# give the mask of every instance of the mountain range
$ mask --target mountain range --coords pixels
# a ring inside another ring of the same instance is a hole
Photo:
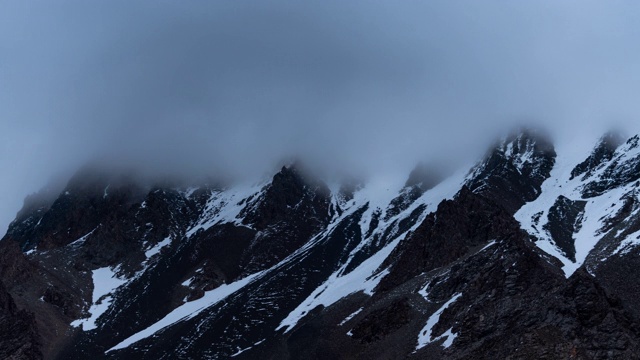
[[[399,183],[383,179],[330,181],[317,177],[301,163],[289,164],[262,182],[178,184],[162,180],[150,186],[129,176],[90,166],[81,169],[60,191],[48,187],[29,197],[0,242],[0,357],[7,359],[550,359],[640,359],[640,172],[640,137],[605,133],[587,153],[560,151],[544,132],[524,128],[500,139],[476,162],[449,172],[427,165],[419,165]]]

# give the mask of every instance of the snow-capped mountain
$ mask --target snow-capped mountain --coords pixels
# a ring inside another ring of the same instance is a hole
[[[539,131],[524,130],[501,139],[478,163],[465,166],[445,176],[437,169],[422,165],[399,181],[381,178],[366,182],[322,182],[298,164],[285,167],[263,183],[140,186],[135,180],[88,167],[79,172],[59,194],[42,193],[29,198],[0,243],[0,356],[15,359],[387,359],[409,358],[430,359],[640,359],[640,308],[636,300],[640,294],[640,149],[638,135],[626,140],[615,134],[605,134],[587,154],[559,150]]]

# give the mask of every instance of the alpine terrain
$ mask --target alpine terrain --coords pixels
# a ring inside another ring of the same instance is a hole
[[[185,185],[163,180],[150,187],[128,176],[89,166],[80,170],[60,192],[49,187],[29,197],[0,242],[0,359],[523,359],[640,359],[640,146],[640,136],[603,135],[588,152],[575,151],[570,144],[555,144],[539,130],[524,129],[501,139],[477,162],[449,174],[422,164],[399,182],[383,179],[336,182],[322,180],[302,163],[292,163],[261,183],[206,183]]]

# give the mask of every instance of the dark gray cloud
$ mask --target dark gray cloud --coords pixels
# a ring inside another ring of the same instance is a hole
[[[640,91],[639,4],[631,1],[549,1],[527,2],[499,1],[325,1],[319,2],[277,1],[29,1],[4,0],[0,4],[0,158],[3,174],[0,185],[0,227],[4,227],[17,211],[25,195],[43,185],[53,173],[67,173],[93,157],[106,157],[154,170],[183,172],[226,172],[242,176],[263,172],[287,156],[301,156],[318,166],[389,172],[396,166],[408,166],[419,159],[476,153],[498,133],[518,123],[534,123],[549,127],[555,136],[578,141],[575,131],[601,130],[614,124],[635,129],[639,109],[635,98]]]

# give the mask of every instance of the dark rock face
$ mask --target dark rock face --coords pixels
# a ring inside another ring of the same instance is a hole
[[[582,215],[587,201],[573,201],[563,196],[559,196],[556,200],[554,204],[550,209],[548,215],[548,221],[543,228],[548,231],[554,241],[564,254],[573,261],[576,261],[575,256],[575,247],[573,234],[580,230],[582,218]]]
[[[353,339],[360,341],[362,343],[371,343],[379,340],[385,337],[390,333],[396,331],[410,322],[411,311],[411,307],[407,298],[397,300],[387,307],[373,311],[358,323],[351,331]]]
[[[330,193],[326,185],[305,180],[300,170],[295,167],[285,168],[275,175],[271,184],[267,186],[260,197],[251,201],[243,213],[244,219],[243,223],[261,232],[253,242],[244,260],[245,267],[249,273],[257,270],[266,268],[280,261],[294,250],[300,247],[313,235],[317,233],[327,225],[332,215],[330,211]],[[290,221],[293,219],[304,219],[304,221]]]
[[[640,254],[636,248],[635,250],[618,254],[609,258],[603,262],[599,262],[596,267],[594,262],[590,262],[587,266],[593,269],[592,272],[600,281],[601,286],[609,293],[620,300],[620,306],[624,307],[629,313],[633,314],[636,319],[640,318],[640,309],[635,305],[640,294],[640,279],[634,275],[638,266],[640,266]]]
[[[540,193],[540,188],[543,182],[548,178],[555,161],[556,154],[553,146],[544,135],[532,130],[528,130],[509,136],[489,153],[484,161],[472,171],[472,176],[466,185],[474,192],[483,195],[504,207],[507,211],[513,214],[525,203],[535,199]]]
[[[39,337],[37,350],[40,354],[45,356],[56,353],[64,341],[69,324],[74,319],[80,316],[83,302],[87,299],[83,296],[82,289],[91,285],[87,281],[86,275],[72,268],[70,261],[67,257],[51,252],[42,256],[40,261],[28,257],[21,251],[17,242],[7,235],[0,243],[0,282],[11,295],[18,309],[23,309],[35,315],[34,324]]]
[[[384,279],[380,285],[382,289],[397,286],[423,272],[447,265],[466,254],[472,248],[486,244],[490,241],[511,236],[519,231],[518,223],[502,209],[481,196],[473,193],[465,186],[453,200],[446,200],[441,203],[435,213],[430,214],[420,226],[397,247],[387,260],[387,265],[393,265],[391,273]]]
[[[67,187],[63,192],[49,207],[41,206],[33,210],[28,205],[23,211],[25,220],[15,222],[10,225],[7,235],[19,242],[21,249],[25,251],[33,249],[37,246],[41,250],[53,249],[67,244],[85,235],[98,226],[104,219],[117,217],[135,203],[140,196],[140,189],[129,183],[119,184],[112,186],[108,183],[108,177],[103,177],[99,174],[86,174],[82,172],[72,179]],[[24,226],[26,221],[29,226]]]
[[[522,269],[515,274],[509,275],[505,280],[509,290],[517,289],[515,293],[505,297],[499,296],[489,301],[484,311],[481,307],[477,314],[470,314],[469,318],[461,321],[459,340],[455,345],[461,352],[448,355],[444,358],[512,358],[521,359],[548,358],[581,358],[594,359],[627,358],[632,359],[637,358],[637,345],[633,339],[637,336],[637,329],[631,319],[613,299],[608,298],[602,289],[595,284],[591,276],[581,271],[574,274],[566,285],[562,279],[545,274],[532,279],[523,278]],[[497,332],[506,336],[496,336]]]
[[[40,338],[36,326],[35,319],[33,315],[24,310],[18,310],[11,296],[6,290],[0,282],[0,357],[4,359],[17,360],[43,359],[40,347]]]
[[[459,342],[453,345],[461,351],[449,355],[444,358],[508,358],[525,359],[584,358],[588,359],[637,358],[637,343],[633,340],[638,332],[637,327],[616,300],[608,297],[589,274],[583,271],[576,272],[568,282],[552,273],[543,271],[534,275],[523,272],[532,264],[525,260],[522,266],[513,266],[503,279],[508,294],[498,294],[478,309],[472,306],[468,318],[460,322]]]
[[[8,234],[26,234],[33,231],[33,228],[35,228],[41,220],[43,216],[50,208],[57,198],[59,193],[54,187],[46,187],[37,193],[29,195],[25,198],[23,207],[16,216],[16,218],[9,226]]]

